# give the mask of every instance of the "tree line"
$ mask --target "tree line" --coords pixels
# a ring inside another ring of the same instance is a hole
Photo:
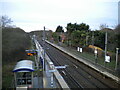
[[[94,31],[90,29],[90,26],[85,23],[79,23],[81,24],[73,23],[75,24],[69,23],[68,23],[66,27],[66,30],[68,31],[64,32],[63,27],[59,25],[56,29],[55,33],[54,31],[52,35],[52,36],[56,42],[60,41],[59,39],[60,33],[63,33],[63,31],[66,37],[66,40],[63,42],[65,43],[69,46],[78,47],[76,46],[85,47],[89,45],[92,45],[97,46],[103,49],[105,49],[105,34],[107,31],[108,35],[108,43],[107,41],[108,45],[108,50],[110,51],[114,51],[117,49],[115,48],[120,48],[120,25],[116,26],[116,28],[114,29],[107,28],[109,27],[105,24],[106,25],[102,24],[100,26],[100,30],[94,30]]]

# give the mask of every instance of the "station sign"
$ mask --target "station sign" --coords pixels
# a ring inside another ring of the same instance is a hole
[[[64,66],[55,66],[56,69],[63,69],[67,67],[66,65]]]
[[[77,51],[79,51],[79,47],[77,47]]]
[[[106,56],[105,58],[105,62],[110,62],[110,56]]]
[[[56,71],[55,69],[53,70],[49,70],[50,73],[52,73]]]
[[[82,48],[79,48],[81,53],[82,53],[83,49],[82,51]]]
[[[32,56],[37,55],[37,50],[25,50],[28,56]]]

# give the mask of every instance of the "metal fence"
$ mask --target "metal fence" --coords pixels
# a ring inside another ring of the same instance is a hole
[[[110,72],[118,76],[120,76],[120,55],[118,52],[117,64],[116,61],[116,52],[107,52],[107,56],[109,59],[110,60],[105,60],[105,51],[103,50],[97,50],[97,54],[95,53],[95,49],[87,47],[82,48],[82,54],[79,50],[78,52],[78,47],[70,47],[69,45],[69,47],[64,44],[59,45],[65,48],[65,49],[74,54],[80,57],[80,58],[84,58],[83,59],[91,61],[91,62],[100,66],[106,69]]]

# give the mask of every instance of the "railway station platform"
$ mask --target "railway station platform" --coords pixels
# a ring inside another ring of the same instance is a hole
[[[105,68],[99,65],[87,60],[81,58],[77,55],[73,53],[69,50],[67,49],[52,43],[46,40],[46,42],[56,48],[65,53],[79,61],[90,67],[100,73],[107,77],[108,77],[114,80],[118,83],[120,83],[120,78],[113,74],[114,73],[107,72],[109,71]]]
[[[43,86],[42,77],[34,77],[33,80],[33,88],[43,88]]]
[[[51,68],[50,63],[52,62],[48,56],[49,55],[45,54],[45,60],[46,58],[45,66],[46,64],[45,69],[45,70],[43,74],[44,74],[43,77],[43,88],[54,88],[52,89],[57,88],[57,90],[59,90],[60,89],[61,90],[61,87],[63,90],[66,88],[68,89],[66,90],[69,90],[69,87],[63,78],[60,74],[57,69],[54,69],[53,72],[50,72],[51,69],[50,66]],[[51,82],[51,77],[53,77],[53,85]],[[54,64],[53,65],[55,68]]]
[[[53,75],[53,85],[51,85],[51,81],[52,73],[48,71],[50,70],[48,63],[46,63],[46,67],[45,65],[46,71],[43,72],[43,88],[60,88],[60,87],[57,81]]]
[[[60,74],[57,69],[51,69],[51,67],[55,67],[54,64],[51,65],[52,62],[46,53],[45,54],[45,63],[44,61],[45,65],[45,70],[40,72],[44,74],[43,75],[42,78],[37,79],[40,80],[38,86],[36,82],[36,85],[33,85],[37,88],[43,88],[52,89],[56,89],[57,87],[57,90],[61,89],[59,90],[66,88],[69,90],[69,88],[67,84],[63,78]],[[40,56],[44,54],[44,50],[42,46],[39,44],[37,40],[35,40],[36,47],[38,51],[39,55],[38,53],[38,60],[39,58],[40,62],[44,62],[41,60],[43,60],[43,55],[42,57]],[[41,57],[42,59],[40,59]],[[41,85],[43,86],[40,86]]]

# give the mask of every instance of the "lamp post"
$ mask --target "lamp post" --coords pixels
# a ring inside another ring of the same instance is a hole
[[[87,34],[86,39],[86,47],[88,44],[88,40],[89,36]]]
[[[105,66],[107,53],[107,32],[106,30],[105,39],[105,55],[104,66]]]
[[[116,61],[115,70],[117,70],[118,58],[118,52],[119,48],[116,48]]]
[[[45,27],[44,25],[43,36],[43,47],[44,51],[43,56],[43,71],[45,71]]]
[[[92,33],[92,44],[94,47],[94,30]]]

